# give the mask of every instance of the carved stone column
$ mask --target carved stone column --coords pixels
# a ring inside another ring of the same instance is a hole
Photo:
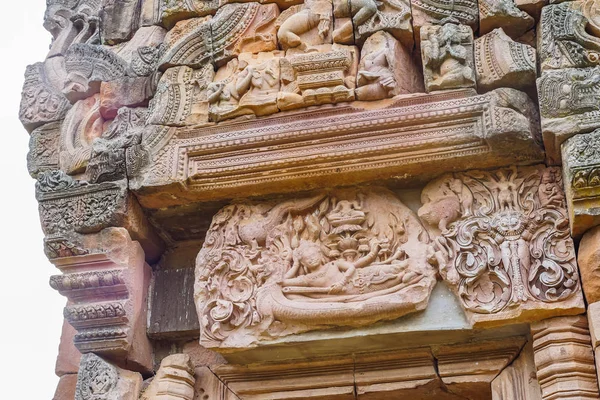
[[[553,318],[532,324],[534,355],[538,380],[542,389],[542,398],[546,400],[569,399],[598,399],[600,395],[598,389],[594,359],[587,319],[585,316],[570,316]]]
[[[144,253],[139,243],[131,240],[126,230],[122,228],[108,228],[97,234],[83,235],[73,235],[71,239],[61,242],[60,257],[50,259],[64,274],[50,277],[50,285],[70,300],[64,311],[65,319],[78,331],[74,336],[74,344],[81,353],[93,352],[105,356],[130,369],[148,371],[152,370],[152,352],[146,334],[146,314],[147,294],[151,273],[149,266],[144,262]]]
[[[491,385],[492,393],[492,400],[512,400],[516,399],[537,400],[542,400],[540,386],[536,378],[536,372],[532,345],[529,341],[522,350],[520,355],[493,380]]]

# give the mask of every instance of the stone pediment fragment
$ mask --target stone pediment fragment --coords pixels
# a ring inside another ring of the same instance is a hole
[[[507,35],[514,39],[516,39],[534,27],[535,22],[533,17],[518,8],[513,0],[478,0],[479,10],[479,31],[480,35],[486,34],[497,28],[502,28]]]
[[[535,49],[528,45],[516,42],[504,33],[503,29],[499,28],[475,40],[475,62],[477,81],[477,86],[480,91],[485,91],[503,87],[510,87],[515,89],[528,91],[535,87],[536,71],[536,62]]]
[[[143,4],[141,14],[141,23],[144,25],[160,24],[170,30],[179,21],[192,18],[214,15],[219,6],[219,0],[143,0]]]
[[[479,15],[478,4],[476,0],[411,0],[413,24],[415,32],[415,37],[419,38],[420,29],[424,26],[435,24],[441,24],[447,21],[453,20],[461,24],[470,26],[475,31],[478,27],[478,21]]]
[[[562,144],[563,164],[563,170],[571,230],[573,236],[578,238],[589,229],[600,223],[600,129],[591,133],[575,135]]]
[[[476,97],[469,91],[421,95],[395,100],[386,108],[368,110],[343,106],[260,119],[199,128],[155,128],[142,140],[151,160],[143,172],[134,177],[130,183],[143,204],[156,208],[180,204],[190,200],[215,200],[241,196],[296,191],[299,187],[310,189],[331,185],[355,184],[374,179],[392,179],[401,182],[429,179],[442,169],[451,170],[465,169],[478,164],[493,167],[515,163],[530,163],[544,160],[536,121],[537,115],[535,107],[525,94],[511,89],[502,89]]]
[[[102,0],[46,0],[47,8],[44,17],[44,28],[51,33],[53,38],[47,57],[64,56],[67,52],[71,45],[80,43],[95,44],[100,44],[100,14],[102,7]]]
[[[435,272],[426,259],[428,235],[414,214],[386,189],[347,189],[276,203],[235,203],[224,208],[215,215],[204,244],[196,260],[195,300],[201,327],[201,343],[207,347],[233,348],[254,346],[265,340],[316,329],[363,326],[377,321],[395,319],[406,314],[424,309],[435,282]]]
[[[559,169],[536,166],[484,171],[447,174],[429,183],[422,191],[423,206],[419,209],[419,217],[438,232],[432,250],[442,276],[451,286],[463,305],[468,317],[475,326],[505,324],[518,321],[534,321],[558,315],[582,313],[584,307],[573,242],[570,237],[561,175]]]

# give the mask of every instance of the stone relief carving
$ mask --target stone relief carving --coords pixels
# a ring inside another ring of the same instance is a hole
[[[140,390],[142,382],[142,376],[138,373],[120,369],[94,354],[90,354],[84,354],[81,358],[75,393],[75,400],[137,400]]]
[[[541,70],[552,69],[589,67],[597,65],[600,61],[600,22],[595,15],[595,1],[585,0],[587,1],[568,2],[551,5],[543,8],[540,22],[537,48],[539,52]]]
[[[599,222],[598,210],[600,206],[596,200],[600,191],[600,130],[596,130],[590,133],[576,135],[564,142],[562,146],[563,170],[571,230],[573,236],[578,237]]]
[[[207,85],[206,94],[209,106],[210,119],[216,122],[244,115],[251,115],[258,116],[271,114],[277,112],[277,99],[280,83],[279,59],[283,56],[283,52],[260,53],[256,54],[244,53],[220,69],[215,75],[215,81]]]
[[[476,171],[444,175],[428,184],[422,191],[423,206],[419,209],[419,216],[439,233],[432,248],[432,256],[439,266],[440,274],[453,288],[472,321],[477,322],[496,319],[519,319],[530,309],[557,309],[583,306],[573,243],[570,238],[560,171],[555,168],[531,167],[512,168],[490,172]]]
[[[379,31],[368,38],[362,46],[360,61],[357,76],[357,87],[355,91],[357,100],[378,100],[403,94],[422,92],[422,83],[421,74],[414,62],[409,51],[387,32]]]
[[[201,342],[208,347],[242,347],[254,345],[258,341],[310,330],[336,326],[359,326],[380,320],[393,319],[424,308],[435,282],[435,272],[426,260],[426,252],[429,236],[414,214],[391,193],[383,189],[354,190],[349,189],[273,204],[232,204],[222,209],[214,218],[196,262],[196,303],[201,326]]]
[[[189,355],[185,354],[173,354],[164,358],[160,363],[160,367],[148,387],[140,397],[140,400],[169,400],[173,399],[190,400],[194,400],[194,387],[196,380],[194,376],[195,372]],[[206,400],[212,397],[205,396]]]
[[[475,49],[474,53],[478,90],[485,91],[502,87],[510,87],[522,90],[530,90],[535,86],[536,72],[536,64],[535,49],[531,46],[513,41],[510,37],[505,34],[502,28],[499,28],[475,40]]]
[[[411,9],[408,0],[386,0],[382,1],[368,0],[347,0],[334,2],[334,14],[336,18],[340,17],[345,19],[338,27],[337,20],[333,36],[334,42],[344,44],[356,43],[362,45],[369,36],[377,32],[384,31],[390,33],[404,45],[411,49],[414,41],[411,20]]]
[[[19,118],[26,129],[30,132],[34,129],[46,123],[60,120],[64,118],[70,107],[69,102],[60,91],[52,85],[45,71],[44,63],[37,63],[27,67],[25,75],[19,112]]]
[[[411,0],[413,23],[417,39],[418,38],[421,27],[432,24],[441,24],[452,21],[469,26],[475,31],[478,26],[478,4],[476,0]]]
[[[178,22],[165,36],[161,49],[160,59],[158,63],[161,70],[164,70],[170,67],[183,65],[195,68],[201,67],[203,65],[212,62],[212,58],[213,49],[210,16],[199,18],[192,18]]]
[[[201,17],[214,14],[219,7],[219,0],[145,0],[143,3],[141,19],[142,23],[147,25],[160,24],[169,29],[173,28],[176,22],[195,17]]]
[[[59,156],[60,122],[52,122],[39,127],[35,129],[31,132],[29,143],[29,151],[27,155],[27,164],[30,177],[37,178],[39,173],[49,170],[55,170],[59,168]]]
[[[333,6],[331,0],[308,0],[302,5],[295,5],[282,12],[276,21],[277,35],[280,47],[284,50],[295,48],[302,52],[313,51],[317,51],[312,46],[332,43],[333,19]]]
[[[46,57],[64,56],[71,45],[81,43],[96,44],[100,44],[100,20],[99,15],[102,4],[102,0],[46,0],[47,7],[44,18],[44,28],[51,33],[53,38],[49,53]]]
[[[421,28],[421,51],[423,63],[423,71],[425,82],[425,87],[428,92],[436,90],[469,87],[475,87],[475,80],[473,56],[473,34],[471,28],[465,25],[457,25],[450,22],[442,26],[430,25]]]

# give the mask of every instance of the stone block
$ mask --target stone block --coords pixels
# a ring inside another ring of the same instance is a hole
[[[442,26],[436,25],[426,26],[420,29],[421,51],[425,88],[427,92],[445,89],[472,88],[476,87],[476,83],[474,65],[473,32],[469,26],[447,23]]]
[[[148,77],[126,77],[120,79],[101,83],[99,101],[100,101],[99,110],[100,114],[105,120],[109,120],[115,118],[119,109],[123,107],[141,107],[147,105],[149,100],[154,95],[154,91],[152,78]]]
[[[102,22],[100,32],[104,44],[113,45],[130,39],[138,28],[140,22],[141,6],[142,0],[103,0],[100,16]]]
[[[534,27],[535,22],[533,17],[518,8],[514,0],[478,0],[479,12],[479,34],[484,35],[498,28],[502,28],[505,33],[511,38],[516,39]]]
[[[597,349],[600,344],[600,302],[595,302],[588,305],[587,316],[589,327],[592,345],[593,349]]]
[[[138,400],[141,389],[142,381],[142,376],[138,373],[119,368],[108,362],[95,354],[91,353],[82,356],[80,367],[77,377],[77,382],[74,400],[94,400],[98,399],[115,400]]]
[[[492,382],[492,400],[515,400],[519,399],[528,400],[542,400],[540,386],[536,378],[536,368],[534,358],[532,343],[528,342],[521,351],[520,355],[495,378]]]
[[[412,16],[412,22],[415,33],[415,38],[419,39],[421,28],[428,25],[438,25],[451,20],[457,21],[458,23],[469,26],[475,32],[478,28],[478,18],[479,14],[478,9],[478,4],[476,0],[465,0],[458,3],[453,1],[441,0],[411,0]]]
[[[403,46],[388,32],[379,31],[368,38],[362,46],[361,55],[357,76],[357,86],[355,93],[357,100],[379,100],[403,94],[423,92],[423,82],[420,70],[413,60],[411,52]]]
[[[142,0],[141,23],[144,26],[160,24],[168,29],[172,29],[177,22],[191,18],[202,17],[209,15],[214,15],[219,6],[219,0],[180,0],[176,1],[164,0]]]
[[[36,179],[39,173],[51,170],[55,170],[59,168],[59,150],[60,132],[61,122],[53,122],[41,126],[35,129],[31,133],[29,143],[29,151],[27,155],[27,165],[30,176]]]
[[[585,310],[575,255],[575,248],[568,228],[566,206],[559,168],[547,168],[540,165],[529,167],[514,167],[491,171],[474,171],[444,175],[429,183],[423,190],[421,196],[423,204],[418,213],[420,218],[429,225],[434,238],[431,250],[442,277],[459,297],[468,318],[474,326],[493,325],[537,321],[554,316],[579,314]],[[553,271],[554,280],[547,279],[548,270]]]
[[[64,274],[50,277],[50,285],[70,300],[64,311],[65,319],[78,331],[74,336],[74,344],[81,353],[93,352],[108,357],[121,366],[144,372],[152,370],[152,352],[146,333],[147,299],[151,273],[149,267],[144,260],[144,253],[139,243],[132,241],[124,228],[106,229],[99,234],[86,236],[82,241],[86,253],[51,260]]]
[[[77,332],[73,327],[66,319],[63,321],[62,332],[59,344],[57,360],[55,366],[55,374],[60,377],[70,374],[77,374],[80,362],[81,354],[74,344],[74,339]]]
[[[154,274],[150,307],[148,335],[153,338],[165,338],[198,337],[199,325],[194,302],[194,268],[175,269],[157,270]]]
[[[578,238],[590,229],[597,231],[594,227],[600,224],[600,202],[599,198],[600,192],[600,129],[591,133],[575,135],[562,144],[563,167],[563,173],[565,184],[565,190],[569,212],[569,219],[572,236]],[[588,251],[594,247],[594,241],[586,239]],[[588,237],[598,239],[598,235],[590,232]]]
[[[510,37],[505,34],[502,28],[499,28],[475,40],[474,57],[478,91],[483,92],[503,87],[509,87],[523,91],[530,92],[535,89],[536,67],[535,49],[531,46],[513,41]]]
[[[279,46],[282,50],[296,49],[301,52],[311,51],[316,46],[333,43],[333,5],[332,0],[309,0],[301,4],[290,7],[279,15],[275,23],[276,32]]]
[[[548,164],[559,165],[561,161],[561,144],[575,134],[590,132],[600,127],[600,82],[600,66],[595,68],[550,70],[543,71],[541,77],[537,79],[537,85],[543,138]]]
[[[600,283],[598,277],[600,273],[600,227],[596,226],[585,233],[580,242],[578,254],[578,262],[580,266],[580,272],[582,279],[583,288],[588,304],[592,304],[600,301]]]
[[[413,34],[413,30],[411,22],[411,9],[410,0],[385,0],[379,3],[373,0],[361,1],[363,0],[348,0],[350,5],[350,12],[353,20],[347,22],[354,27],[354,39],[356,44],[361,46],[370,36],[377,32],[385,32],[389,33],[408,49],[412,49],[414,43]],[[349,28],[342,26],[334,34],[334,42],[336,35],[343,35],[345,30]]]
[[[140,398],[140,400],[153,400],[157,399],[166,400],[194,400],[194,387],[196,380],[194,376],[195,371],[189,356],[185,354],[173,354],[164,358],[161,362],[160,367],[152,380]]]
[[[53,400],[73,400],[75,397],[77,381],[77,373],[73,374],[68,374],[60,377],[56,390],[53,397]]]
[[[594,358],[594,354],[591,344],[586,316],[571,316],[554,318],[536,323],[531,326],[533,338],[534,357],[537,370],[537,377],[541,387],[543,399],[595,399],[599,397],[598,386]]]

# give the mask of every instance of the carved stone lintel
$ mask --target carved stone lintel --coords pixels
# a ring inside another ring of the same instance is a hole
[[[489,172],[479,171],[444,175],[430,183],[422,191],[422,205],[418,215],[438,233],[431,252],[437,261],[442,277],[454,289],[470,319],[475,325],[504,324],[509,322],[538,320],[552,316],[577,314],[585,309],[576,263],[574,245],[569,233],[561,175],[558,169],[538,166],[504,169]]]
[[[50,286],[68,298],[69,302],[64,311],[65,318],[77,331],[74,338],[75,345],[80,352],[87,353],[92,352],[109,357],[119,363],[144,372],[152,369],[151,349],[146,334],[146,307],[148,287],[151,274],[149,266],[144,262],[144,253],[139,244],[131,240],[126,230],[119,228],[112,228],[93,235],[74,235],[79,244],[72,243],[69,251],[53,249],[60,258],[50,260],[64,273],[50,278]]]
[[[587,319],[585,316],[556,317],[532,325],[534,355],[537,372],[537,377],[542,390],[542,399],[546,400],[561,399],[596,399],[600,397],[594,362],[594,353],[592,349]]]
[[[509,87],[520,90],[529,91],[535,87],[536,69],[535,49],[531,46],[513,41],[500,27],[475,40],[475,62],[477,81],[477,86],[480,91],[486,91],[502,87]]]
[[[600,223],[600,129],[590,133],[575,135],[562,144],[563,166],[563,171],[571,231],[573,236],[577,238],[587,231]]]
[[[537,85],[542,129],[547,159],[550,164],[557,165],[561,163],[561,144],[567,139],[575,134],[589,132],[600,127],[600,66],[595,68],[551,70],[543,71],[542,76],[537,81]]]
[[[125,370],[117,367],[111,364],[100,357],[92,353],[83,355],[81,360],[80,367],[77,378],[77,382],[75,394],[75,400],[137,400],[141,389],[142,381],[142,376],[138,373]]]
[[[422,27],[420,32],[421,46],[421,52],[426,92],[444,89],[451,89],[476,87],[473,56],[473,32],[470,26],[447,23],[442,26],[434,25]]]
[[[425,259],[428,237],[416,216],[389,191],[381,188],[362,190],[341,190],[274,204],[232,204],[222,209],[214,218],[196,262],[195,298],[201,329],[201,343],[206,347],[237,348],[257,345],[262,341],[301,332],[338,326],[363,326],[377,321],[393,319],[425,308],[435,282],[434,271]]]
[[[278,192],[296,191],[300,186],[307,189],[330,186],[333,178],[336,185],[354,184],[377,179],[394,179],[402,182],[429,179],[441,169],[463,170],[475,165],[488,168],[515,163],[527,163],[543,161],[543,154],[540,150],[536,108],[526,95],[511,89],[500,89],[481,96],[474,96],[471,91],[441,93],[391,100],[387,108],[365,110],[348,106],[321,109],[289,116],[275,116],[257,121],[245,121],[212,127],[177,129],[157,128],[149,129],[143,142],[151,155],[147,169],[130,182],[142,203],[157,208],[183,204],[180,199],[224,199],[252,193],[257,195]],[[165,190],[177,196],[164,196]]]

